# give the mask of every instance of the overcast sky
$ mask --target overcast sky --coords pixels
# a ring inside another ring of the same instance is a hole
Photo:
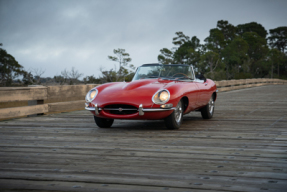
[[[172,39],[177,31],[182,31],[185,35],[198,37],[202,42],[209,34],[210,28],[215,28],[218,20],[227,20],[234,26],[255,21],[264,26],[267,31],[280,26],[287,26],[287,0],[281,0],[100,0],[4,0],[0,0],[0,43],[4,43],[2,48],[15,57],[18,62],[27,70],[34,69],[40,69],[45,70],[44,77],[58,75],[65,69],[69,70],[74,67],[85,76],[90,75],[100,76],[99,70],[101,66],[106,70],[113,68],[116,63],[108,60],[108,55],[113,55],[113,49],[124,48],[130,55],[135,66],[147,63],[156,63],[160,48],[173,48]]]

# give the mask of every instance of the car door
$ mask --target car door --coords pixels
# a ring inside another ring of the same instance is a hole
[[[209,90],[208,81],[204,82],[204,80],[201,80],[197,79],[194,81],[198,88],[197,106],[200,107],[206,105],[209,100],[209,93],[208,88]]]

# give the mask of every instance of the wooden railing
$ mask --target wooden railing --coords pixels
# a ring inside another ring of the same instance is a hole
[[[217,87],[219,92],[229,91],[234,90],[248,88],[253,87],[266,85],[273,84],[287,84],[287,80],[275,79],[271,79],[263,78],[261,79],[245,79],[235,80],[231,80],[215,81]]]
[[[21,87],[17,88],[11,87],[0,87],[0,120],[31,115],[63,112],[79,110],[84,110],[85,96],[89,90],[98,85],[99,84],[89,84],[87,85],[73,85],[53,86],[49,86]]]
[[[55,113],[73,111],[79,110],[83,110],[85,101],[84,99],[87,92],[99,84],[90,84],[86,85],[75,85],[53,86],[40,86],[19,88],[11,87],[0,87],[0,120],[3,120],[12,118],[29,116],[30,115]],[[215,82],[218,88],[219,92],[228,91],[252,87],[265,85],[272,84],[287,84],[287,80],[273,79],[245,79],[243,80],[237,80],[217,81]]]

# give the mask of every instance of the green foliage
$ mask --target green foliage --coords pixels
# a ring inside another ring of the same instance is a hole
[[[200,58],[201,53],[200,48],[201,48],[200,41],[196,36],[194,36],[189,40],[180,45],[174,53],[173,57],[174,61],[174,63],[179,63],[192,65],[196,67],[198,65]]]
[[[219,29],[215,28],[210,30],[210,34],[205,40],[207,49],[208,49],[215,52],[219,53],[223,50],[226,45],[226,42],[224,40],[224,34]]]
[[[286,55],[283,55],[285,54],[281,52],[277,49],[271,49],[268,53],[268,64],[267,64],[271,69],[271,74],[270,72],[271,78],[273,78],[275,69],[276,66],[277,68],[277,78],[279,78],[280,74],[280,67],[284,65],[284,62],[286,65]]]
[[[25,70],[22,74],[23,76],[22,81],[24,85],[30,85],[34,83],[35,81],[31,72],[26,72]]]
[[[255,32],[245,32],[242,36],[242,37],[248,44],[248,54],[249,58],[253,60],[253,61],[257,61],[264,58],[268,52],[267,42],[266,39],[260,36]]]
[[[220,58],[218,53],[211,51],[209,51],[205,53],[200,57],[200,65],[198,67],[199,71],[203,73],[207,76],[213,79],[214,79],[215,75],[214,73],[216,69],[220,62]]]
[[[99,78],[94,77],[94,75],[90,75],[92,76],[87,76],[83,78],[83,82],[86,84],[98,84],[102,83],[102,80]]]
[[[7,53],[7,51],[1,48],[0,49],[0,86],[12,86],[14,80],[15,82],[16,78],[23,76],[24,85],[25,84],[31,84],[33,81],[33,76],[32,74],[25,71],[22,65],[19,64],[13,56]]]
[[[277,27],[279,28],[271,29],[269,30],[270,36],[268,39],[269,40],[269,44],[272,48],[276,48],[280,51],[284,53],[285,53],[287,46],[287,27]]]
[[[161,55],[158,55],[158,59],[159,63],[166,64],[177,64],[175,63],[187,64],[191,65],[191,64],[196,67],[199,64],[202,46],[199,39],[195,36],[194,35],[191,39],[188,35],[187,37],[183,32],[177,32],[175,33],[177,36],[173,38],[173,42],[172,42],[176,47],[172,48],[173,51],[167,48],[164,48],[160,50]]]
[[[178,36],[173,38],[173,42],[172,43],[177,46],[179,46],[183,45],[183,44],[188,42],[189,40],[189,36],[184,35],[183,32],[176,32],[175,34]]]
[[[102,78],[107,82],[120,81],[125,81],[126,77],[127,77],[131,76],[129,75],[134,72],[135,68],[135,66],[129,63],[132,59],[128,56],[130,56],[128,52],[127,54],[125,51],[125,49],[117,48],[119,49],[114,49],[113,51],[116,56],[108,56],[108,60],[109,59],[118,63],[119,65],[119,70],[115,69],[115,70],[112,69],[108,71],[105,71],[101,70],[102,74]],[[130,78],[126,78],[128,79]]]
[[[287,43],[287,27],[280,27],[270,30],[270,34],[267,45],[267,31],[260,23],[253,22],[242,24],[235,26],[225,20],[221,20],[217,22],[216,28],[211,29],[209,32],[209,36],[204,39],[205,44],[200,44],[200,41],[195,36],[191,38],[182,32],[176,32],[176,37],[172,38],[172,42],[176,47],[170,49],[164,48],[160,50],[161,55],[158,55],[158,61],[164,64],[179,63],[193,65],[196,71],[203,73],[208,77],[217,80],[228,79],[280,77],[281,76],[287,78],[287,57],[286,53]],[[268,45],[272,48],[276,48],[277,52],[269,49]]]
[[[234,74],[236,70],[236,69],[240,70],[241,65],[247,60],[247,56],[248,46],[247,42],[245,41],[240,37],[237,37],[223,50],[222,55],[224,60],[226,71],[226,78],[229,79],[234,78]]]
[[[159,56],[158,54],[158,59],[159,63],[164,64],[170,64],[174,63],[173,59],[173,55],[174,53],[170,50],[166,48],[164,48],[160,50],[161,54]]]
[[[264,27],[260,24],[255,22],[249,22],[251,23],[242,24],[237,26],[237,31],[236,29],[237,34],[241,36],[242,37],[244,33],[249,32],[251,32],[258,33],[256,34],[263,38],[266,39],[267,33],[267,32]]]
[[[223,20],[221,20],[217,22],[217,27],[222,33],[224,37],[224,41],[227,43],[231,42],[235,37],[236,27],[231,24],[228,23],[230,22]]]

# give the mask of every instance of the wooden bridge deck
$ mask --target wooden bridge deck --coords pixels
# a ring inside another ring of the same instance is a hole
[[[81,111],[18,119],[0,122],[0,191],[164,191],[287,191],[287,85],[272,85],[229,92],[219,93],[214,116],[212,120],[203,120],[198,112],[193,112],[185,116],[181,129],[173,131],[165,129],[163,121],[132,121],[116,120],[112,128],[106,129],[97,128],[90,113],[85,111]]]

